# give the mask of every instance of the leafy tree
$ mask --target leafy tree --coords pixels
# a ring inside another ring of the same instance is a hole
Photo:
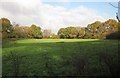
[[[14,29],[15,38],[42,38],[42,33],[41,28],[34,25],[30,26],[32,27],[24,26],[15,26]]]
[[[111,29],[113,31],[111,32],[105,37],[108,39],[120,39],[120,24],[119,21],[115,27]]]
[[[109,34],[117,31],[118,29],[117,21],[115,20],[110,19],[107,21],[102,23],[99,21],[97,21],[93,23],[88,25],[87,27],[86,34],[86,38],[92,38],[97,39],[95,38],[100,39],[106,39],[107,35],[109,35]]]
[[[58,32],[59,37],[63,39],[66,38],[66,29],[65,28],[61,28]]]
[[[15,38],[30,38],[31,37],[29,32],[30,28],[26,26],[18,26],[14,27]]]
[[[52,34],[50,38],[53,39],[59,39],[59,36],[55,34]]]
[[[83,38],[98,39],[115,38],[113,39],[119,38],[117,35],[119,35],[119,32],[118,31],[120,27],[119,28],[119,24],[116,20],[110,19],[104,22],[97,21],[93,23],[87,25],[89,26],[85,27],[73,27],[61,28],[58,32],[58,36],[59,34],[60,38],[70,38],[68,39],[73,38],[82,38],[83,40]],[[116,36],[115,37],[112,33],[116,34]],[[107,37],[110,36],[112,37]],[[111,34],[113,35],[110,35]]]
[[[31,34],[33,38],[42,38],[42,33],[41,28],[33,24],[32,26],[31,24],[30,31],[31,29]]]
[[[78,34],[77,28],[75,27],[69,27],[65,28],[61,28],[58,32],[58,36],[59,34],[60,38],[66,38],[70,39],[77,38]]]
[[[66,33],[66,38],[70,39],[78,37],[77,36],[77,31],[75,27],[67,27],[66,29],[67,33],[66,31],[67,35]]]
[[[120,28],[120,23],[113,19],[110,19],[104,22],[97,21],[90,24],[89,23],[87,27],[73,27],[61,28],[58,32],[57,34],[58,34],[59,38],[68,38],[66,39],[80,38],[85,39],[83,38],[98,39],[118,39],[120,34],[119,35],[120,31],[119,32]],[[34,24],[29,27],[27,26],[19,26],[19,24],[13,23],[13,26],[11,23],[9,19],[5,18],[1,18],[0,21],[1,28],[0,29],[1,29],[0,32],[0,37],[5,38],[40,38],[44,37],[46,38],[50,38],[50,36],[52,35],[52,37],[51,38],[58,38],[57,36],[58,35],[53,35],[52,34],[51,31],[47,30],[45,30],[42,34],[41,28],[38,26],[34,25]]]
[[[0,33],[2,33],[2,37],[5,38],[42,38],[42,32],[40,27],[35,25],[31,25],[31,27],[25,26],[19,26],[19,24],[16,24],[14,21],[13,26],[11,23],[9,19],[5,18],[1,18],[0,21],[1,28]]]
[[[99,30],[102,24],[100,21],[97,21],[93,23],[88,25],[87,28],[86,32],[86,36],[89,36],[87,37],[85,38],[99,38],[101,36],[99,36],[101,32]]]
[[[75,27],[77,32],[77,37],[75,38],[84,38],[86,34],[86,28],[84,27]]]
[[[118,32],[118,24],[116,20],[109,19],[109,20],[103,23],[103,28],[104,26],[103,30],[104,30],[103,34],[102,34],[104,38],[105,38],[112,33],[117,32]]]
[[[2,37],[5,38],[10,38],[12,36],[13,28],[13,27],[9,19],[5,18],[2,18],[0,19],[1,23],[0,21],[1,24],[0,25],[3,25],[1,26],[2,28]]]

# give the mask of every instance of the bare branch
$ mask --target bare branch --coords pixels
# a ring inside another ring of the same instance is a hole
[[[115,8],[119,8],[113,5],[113,4],[109,3],[109,4]]]

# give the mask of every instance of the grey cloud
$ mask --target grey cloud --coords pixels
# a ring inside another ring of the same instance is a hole
[[[5,10],[5,11],[10,13],[14,15],[16,15],[21,14],[22,10],[22,9],[17,3],[13,2],[3,2],[2,1],[1,6],[2,4],[1,9]]]
[[[11,13],[13,15],[28,15],[26,16],[30,15],[34,15],[33,16],[39,13],[37,11],[39,7],[36,7],[36,6],[32,8],[30,6],[30,9],[28,5],[28,7],[25,7],[21,5],[16,2],[2,2],[1,5],[2,5],[1,8],[2,9],[6,11],[7,12]]]

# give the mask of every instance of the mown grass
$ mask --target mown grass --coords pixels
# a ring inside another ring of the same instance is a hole
[[[118,41],[116,40],[107,40],[89,39],[25,39],[23,40],[18,40],[14,41],[6,42],[3,43],[3,48],[2,52],[3,60],[3,76],[15,76],[15,70],[18,71],[17,75],[20,76],[93,76],[110,75],[111,73],[103,61],[101,64],[100,56],[101,58],[100,54],[104,55],[104,53],[107,53],[112,59],[116,59],[113,61],[112,60],[109,62],[113,62],[113,63],[116,62],[118,53]],[[17,61],[13,61],[13,57],[14,57],[15,60],[17,56],[18,61],[17,63],[13,63]],[[17,70],[14,67],[18,62],[19,66]],[[12,56],[13,55],[14,55],[16,56]]]

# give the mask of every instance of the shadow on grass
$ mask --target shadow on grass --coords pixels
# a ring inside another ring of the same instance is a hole
[[[16,55],[26,55],[26,58],[22,59],[23,63],[20,65],[21,69],[19,69],[20,75],[23,76],[116,76],[120,74],[119,68],[119,64],[118,45],[118,41],[112,40],[96,40],[98,41],[94,41],[76,42],[65,42],[47,43],[14,43],[10,44],[13,46],[6,46],[2,47],[7,49],[10,48],[16,48],[13,50],[19,54]],[[9,54],[5,53],[6,57],[4,56],[4,52],[3,55],[3,76],[7,76],[14,75],[13,72],[12,67],[9,67],[9,65],[12,65],[11,59],[6,59],[7,56],[12,56],[8,53]],[[24,45],[24,49],[23,47]]]

